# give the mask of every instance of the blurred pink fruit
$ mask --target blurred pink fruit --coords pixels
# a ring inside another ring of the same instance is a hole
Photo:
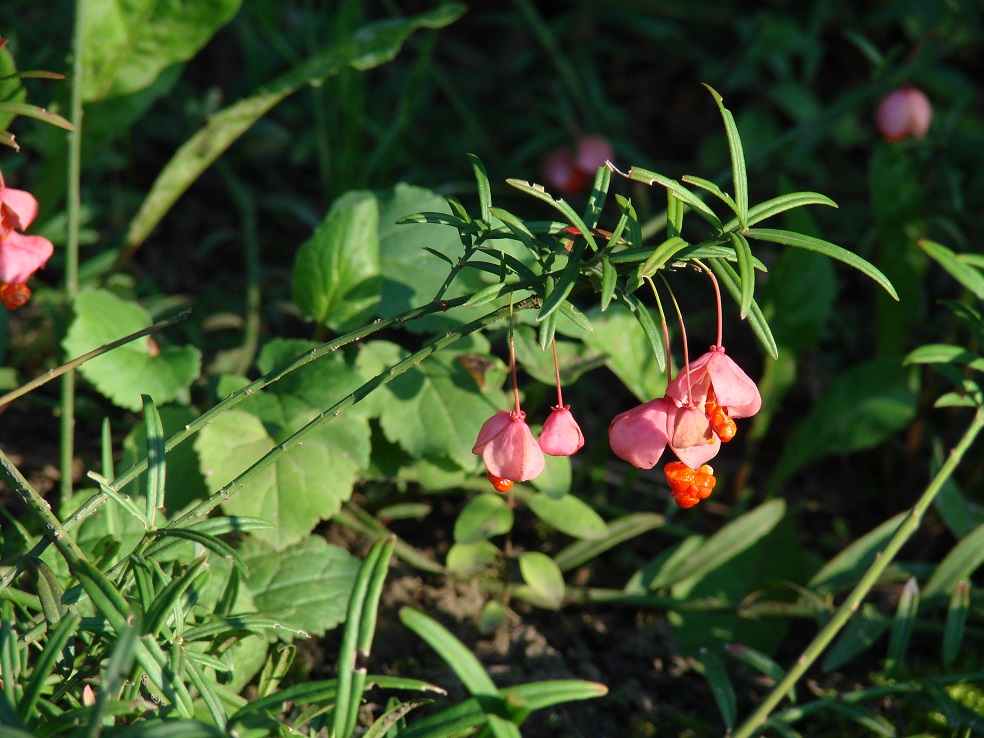
[[[575,149],[565,146],[553,150],[545,157],[542,168],[542,177],[551,188],[565,195],[573,195],[584,191],[593,179],[596,169],[613,159],[614,153],[611,145],[607,139],[599,136],[582,136],[577,139]]]
[[[909,86],[903,86],[886,96],[880,103],[875,116],[878,129],[887,141],[896,142],[908,137],[923,138],[927,134],[932,118],[932,107],[924,92]]]

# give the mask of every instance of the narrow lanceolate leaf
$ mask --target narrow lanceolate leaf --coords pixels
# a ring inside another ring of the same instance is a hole
[[[807,586],[822,593],[834,592],[854,585],[860,578],[875,559],[902,522],[907,513],[900,513],[887,520],[850,544],[829,561],[812,577]]]
[[[599,167],[596,173],[591,192],[584,214],[584,222],[591,228],[596,227],[599,222],[610,185],[611,171],[608,167]]]
[[[581,235],[593,251],[597,252],[598,246],[590,229],[584,221],[566,201],[554,199],[542,186],[516,179],[508,179],[507,183],[515,188],[549,204],[565,217],[571,225],[578,229]]]
[[[148,466],[146,492],[146,523],[149,529],[156,528],[155,524],[157,511],[163,508],[164,502],[166,476],[165,471],[165,459],[164,436],[162,421],[152,398],[147,395],[141,395],[146,429]]]
[[[0,112],[7,114],[19,115],[34,118],[61,128],[70,131],[74,130],[72,123],[61,116],[50,112],[43,108],[31,104],[7,102],[2,104],[2,108]]]
[[[512,699],[532,711],[566,702],[597,698],[607,694],[608,688],[601,683],[573,680],[558,680],[522,684],[498,691],[502,699]],[[417,721],[400,732],[400,738],[448,738],[465,734],[468,730],[484,723],[485,715],[478,700],[471,698],[440,712]]]
[[[737,704],[735,692],[724,665],[719,657],[707,648],[701,648],[699,658],[704,669],[704,675],[708,682],[726,728],[730,732],[735,723],[737,715]]]
[[[346,623],[338,658],[338,695],[334,718],[334,733],[338,736],[349,736],[354,728],[360,704],[366,673],[364,668],[357,668],[357,655],[368,657],[374,632],[379,598],[392,554],[395,539],[391,537],[376,542],[360,567],[349,600]]]
[[[755,280],[752,254],[747,240],[741,235],[731,231],[728,235],[734,249],[737,261],[740,286],[740,297],[739,301],[740,317],[744,320],[751,306],[754,294],[754,284]]]
[[[674,236],[669,238],[653,250],[652,254],[645,260],[639,276],[643,277],[650,276],[654,274],[672,259],[676,254],[690,245],[687,241],[678,236]]]
[[[600,538],[593,538],[577,541],[563,549],[554,556],[554,560],[562,571],[568,571],[589,561],[619,544],[665,524],[665,517],[648,511],[630,514],[606,524],[607,534]]]
[[[476,180],[481,211],[481,218],[485,224],[491,226],[491,218],[490,213],[492,206],[491,188],[485,166],[477,156],[473,154],[467,154],[468,158],[471,163]]]
[[[893,299],[898,300],[898,295],[893,285],[883,273],[867,261],[854,253],[832,243],[824,240],[785,230],[750,228],[745,235],[750,238],[801,248],[823,254],[846,264],[860,271],[880,285]]]
[[[925,600],[949,597],[959,581],[966,580],[984,563],[984,525],[977,528],[958,542],[937,567],[924,588],[923,595]]]
[[[673,573],[673,578],[664,585],[702,576],[715,569],[747,549],[769,533],[784,516],[786,508],[784,500],[780,498],[769,501],[742,515],[722,528],[710,538]]]
[[[624,294],[623,298],[640,324],[652,350],[657,364],[661,372],[666,372],[666,355],[663,338],[649,310],[635,294]]]
[[[681,184],[669,178],[651,171],[636,167],[632,167],[626,175],[629,179],[650,185],[656,183],[672,191],[674,196],[692,209],[718,230],[722,230],[722,223],[718,217],[703,200]]]
[[[821,194],[813,192],[796,192],[779,196],[763,202],[749,208],[745,225],[749,227],[788,210],[807,205],[823,205],[837,208],[836,202]],[[724,231],[731,231],[739,226],[738,218],[735,218],[724,224]]]
[[[767,352],[774,358],[778,358],[778,346],[762,311],[754,299],[751,303],[747,318],[753,332]],[[722,258],[710,258],[708,263],[721,283],[736,302],[740,304],[741,296],[740,278],[735,270]]]
[[[493,682],[481,664],[472,652],[442,625],[420,612],[405,607],[400,610],[399,616],[402,622],[426,642],[445,662],[456,674],[470,693],[479,699],[490,729],[495,737],[506,736],[513,738],[519,738],[520,734],[516,725],[506,720],[490,709],[505,711],[505,701],[500,698]]]
[[[969,290],[975,294],[978,299],[984,300],[984,273],[973,265],[971,260],[966,260],[963,255],[959,255],[939,244],[928,240],[921,240],[918,245],[953,277]]]
[[[887,671],[897,669],[904,661],[915,625],[919,606],[919,587],[915,577],[911,577],[904,585],[900,596],[891,630],[885,667]]]
[[[732,113],[723,105],[723,98],[712,88],[707,84],[703,85],[710,91],[718,106],[725,126],[731,159],[735,195],[734,196],[738,209],[737,214],[740,222],[746,222],[748,209],[748,194],[747,175],[741,140]]]
[[[944,668],[949,671],[956,661],[962,646],[970,599],[970,582],[965,580],[957,583],[952,592],[944,630],[942,653]]]
[[[603,313],[607,309],[614,295],[615,291],[617,276],[617,271],[614,266],[608,258],[602,259],[602,279],[601,286],[600,307]]]
[[[782,680],[786,672],[780,665],[767,655],[758,650],[743,644],[732,643],[725,646],[728,654],[746,666],[758,672],[769,679],[774,684]],[[790,700],[795,704],[796,700],[795,687],[789,693]]]
[[[41,605],[44,616],[50,628],[60,621],[66,612],[66,608],[62,601],[64,591],[55,574],[43,560],[33,557],[27,557],[24,561],[24,566],[34,583]]]
[[[745,223],[737,204],[730,194],[725,192],[715,183],[700,177],[690,175],[686,175],[681,178],[681,181],[688,184],[692,184],[716,196],[730,208],[736,215],[740,223],[744,228]],[[670,217],[668,208],[668,218]]]
[[[56,661],[61,654],[65,646],[78,627],[80,621],[77,615],[71,614],[61,619],[56,627],[50,630],[48,638],[40,655],[35,662],[30,678],[24,687],[18,707],[19,717],[26,722],[32,717],[38,700],[47,680],[53,671]]]

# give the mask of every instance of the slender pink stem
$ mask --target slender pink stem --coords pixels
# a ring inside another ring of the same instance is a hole
[[[510,362],[510,366],[513,388],[515,412],[517,414],[521,413],[520,404],[520,400],[518,386],[517,371],[515,355],[514,341],[512,333],[510,330],[509,340]]]
[[[681,337],[683,346],[684,364],[684,370],[687,381],[687,392],[688,404],[692,403],[692,391],[691,376],[689,364],[689,358],[688,343],[684,321],[681,310],[673,292],[670,289],[670,296],[673,302],[677,314],[681,332]]]
[[[553,359],[555,366],[555,372],[557,391],[558,403],[557,408],[563,408],[564,406],[562,392],[559,366],[555,336],[552,340],[552,345]]]
[[[720,289],[718,281],[712,271],[706,267],[704,267],[705,272],[711,280],[715,291],[717,311],[717,338],[715,347],[719,350],[722,346],[723,315],[722,306],[722,301]]]

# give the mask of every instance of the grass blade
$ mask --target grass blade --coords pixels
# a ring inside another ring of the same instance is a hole
[[[141,395],[145,420],[148,467],[146,493],[146,524],[149,529],[154,529],[157,511],[163,508],[164,502],[166,472],[163,425],[158,411],[151,397],[147,395]]]

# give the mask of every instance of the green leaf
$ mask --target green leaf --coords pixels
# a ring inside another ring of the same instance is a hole
[[[30,678],[24,686],[18,706],[18,712],[21,719],[27,721],[34,717],[35,708],[46,682],[53,672],[57,659],[61,656],[64,649],[77,629],[80,621],[78,616],[73,613],[60,620],[56,626],[50,629],[46,640],[40,654],[34,663]]]
[[[703,85],[710,91],[718,106],[724,122],[731,159],[733,177],[734,197],[737,207],[736,214],[740,222],[747,222],[748,202],[748,186],[746,169],[741,140],[732,113],[724,106],[722,97],[712,88],[707,84]]]
[[[898,734],[894,725],[884,716],[853,702],[835,701],[830,702],[829,706],[832,712],[838,713],[852,720],[869,731],[886,738],[895,738]]]
[[[622,543],[665,524],[665,518],[661,515],[645,512],[631,514],[606,523],[607,533],[603,538],[579,540],[564,548],[553,558],[562,571],[568,571],[591,560]]]
[[[926,601],[949,598],[953,590],[961,580],[969,580],[971,576],[984,562],[984,524],[960,540],[950,551],[936,568],[923,589],[923,597]]]
[[[156,516],[158,511],[163,509],[165,496],[166,472],[163,427],[161,419],[153,400],[149,395],[142,395],[142,400],[145,419],[145,432],[147,440],[147,453],[148,465],[146,485],[146,519],[149,529],[156,527]]]
[[[491,225],[491,212],[492,204],[491,189],[486,170],[480,159],[475,154],[468,154],[476,180],[481,210],[481,219],[487,224]]]
[[[728,654],[746,666],[758,672],[770,680],[774,684],[782,680],[786,673],[782,667],[766,654],[756,649],[743,644],[733,643],[726,646],[726,650]],[[795,689],[791,689],[790,698],[792,702],[796,701]]]
[[[542,709],[565,702],[602,697],[608,693],[607,687],[601,683],[573,680],[557,680],[522,684],[499,690],[498,697],[504,700],[509,699],[531,711]],[[470,729],[485,723],[485,713],[478,699],[470,698],[440,712],[417,721],[399,732],[400,738],[450,738],[460,736]]]
[[[141,394],[150,395],[158,405],[187,397],[188,386],[200,375],[201,355],[197,348],[190,346],[166,346],[152,352],[150,339],[145,337],[121,346],[82,365],[78,371],[102,394],[120,407],[136,412],[142,407]],[[63,342],[64,349],[70,356],[78,356],[151,325],[151,316],[140,305],[123,299],[106,290],[88,289],[79,293],[74,305],[75,317]]]
[[[369,441],[367,424],[362,421],[345,423],[336,421],[324,426],[271,465],[249,479],[245,486],[223,503],[223,510],[230,515],[256,517],[271,521],[277,526],[270,530],[255,531],[254,535],[279,547],[290,545],[307,535],[320,520],[330,518],[350,496],[359,471],[368,463]],[[317,411],[302,412],[280,428],[276,436],[272,436],[259,418],[245,411],[233,410],[220,415],[200,433],[194,446],[201,459],[202,471],[212,494],[217,492],[315,416]]]
[[[558,609],[562,603],[566,591],[562,572],[553,559],[541,552],[535,551],[529,551],[519,554],[518,561],[521,575],[534,596],[530,598],[535,604],[552,609]]]
[[[943,484],[933,503],[935,508],[952,534],[958,539],[962,539],[971,533],[975,528],[984,525],[984,505],[974,502],[965,495],[953,478],[949,477]]]
[[[755,300],[752,300],[747,320],[751,328],[765,350],[774,358],[778,358],[778,347],[765,316]],[[708,262],[712,270],[730,295],[740,304],[742,298],[741,293],[740,279],[736,271],[723,258],[709,258]]]
[[[829,673],[848,663],[857,656],[871,648],[881,635],[888,629],[889,621],[870,603],[865,603],[860,610],[853,615],[852,619],[828,652],[821,666],[825,673]]]
[[[446,565],[449,570],[464,574],[471,574],[487,570],[493,565],[500,555],[499,549],[493,544],[487,540],[479,540],[472,543],[454,543],[448,550],[446,558]]]
[[[970,581],[960,581],[954,588],[951,596],[945,624],[942,648],[942,658],[945,669],[950,671],[961,651],[970,601]]]
[[[86,130],[101,137],[119,136],[177,81],[184,66],[239,9],[243,0],[209,0],[188,4],[172,0],[95,0],[86,4],[86,12],[81,15],[82,59],[81,96],[86,108]]]
[[[633,166],[626,175],[629,179],[649,185],[656,183],[670,190],[676,198],[684,203],[718,230],[722,230],[722,223],[716,214],[696,195],[688,189],[672,179],[648,170]]]
[[[800,423],[787,439],[769,484],[769,491],[775,492],[806,464],[829,455],[850,453],[876,446],[908,425],[916,410],[916,398],[898,361],[891,358],[871,360],[848,369],[831,383],[815,407]]]
[[[886,671],[890,672],[904,663],[918,613],[920,594],[918,583],[915,577],[911,577],[905,584],[900,595],[894,618],[892,624],[885,666]]]
[[[633,314],[643,331],[660,372],[665,372],[667,363],[665,342],[662,334],[647,306],[634,294],[624,294],[623,299],[630,308]]]
[[[469,692],[477,698],[489,727],[496,738],[519,738],[520,734],[516,725],[500,716],[505,710],[505,700],[499,696],[494,684],[474,654],[451,633],[436,621],[420,612],[405,607],[400,610],[399,616],[402,622],[428,644],[456,674]]]
[[[745,226],[750,227],[757,223],[791,209],[803,206],[816,204],[837,207],[836,203],[824,195],[813,192],[795,192],[776,197],[758,204],[749,208]],[[737,217],[724,224],[723,230],[730,231],[740,226]]]
[[[921,240],[919,243],[920,247],[955,279],[974,294],[978,299],[984,301],[984,274],[981,270],[964,260],[963,255],[959,255],[939,244],[928,240]]]
[[[478,459],[471,451],[482,424],[493,414],[508,404],[505,396],[500,390],[488,388],[481,392],[476,391],[476,381],[456,358],[463,354],[486,354],[490,351],[486,340],[479,335],[460,342],[461,352],[443,351],[388,383],[376,393],[371,405],[379,412],[381,427],[388,440],[398,444],[414,458],[448,458],[464,469],[474,468]],[[404,353],[392,344],[376,341],[363,347],[359,361],[365,367],[386,367],[394,356],[403,359]]]
[[[690,246],[690,244],[682,238],[678,236],[674,236],[669,238],[653,250],[651,255],[647,258],[642,267],[639,276],[644,277],[653,275],[666,264],[680,251]]]
[[[698,579],[709,572],[718,568],[731,559],[752,546],[768,534],[784,516],[786,509],[785,501],[781,499],[774,499],[742,515],[729,523],[699,546],[667,576],[662,577],[662,587],[692,579]]]
[[[376,624],[380,596],[394,548],[395,537],[390,536],[375,543],[359,568],[348,604],[346,622],[338,657],[338,696],[333,716],[334,736],[350,736],[355,725],[366,677],[366,669],[357,665],[357,655],[365,660],[369,657]]]
[[[305,86],[319,83],[348,67],[360,70],[371,69],[394,58],[409,35],[420,28],[441,28],[456,20],[464,10],[464,5],[446,4],[416,16],[380,21],[361,28],[350,39],[342,39],[310,57],[263,87],[260,91],[211,116],[206,126],[182,145],[158,176],[140,209],[130,225],[125,241],[129,249],[139,245],[186,190],[224,151],[269,110],[290,95]],[[400,215],[421,210],[406,209]]]
[[[860,578],[883,549],[889,539],[899,527],[907,513],[899,513],[851,543],[830,560],[812,577],[807,586],[822,593],[834,592],[854,585]]]
[[[371,193],[355,192],[345,195],[335,202],[328,214],[308,241],[301,246],[295,259],[293,275],[293,298],[299,309],[306,315],[337,332],[365,322],[380,299],[379,293],[381,282],[378,236],[379,217],[377,200]]]
[[[329,544],[321,536],[313,536],[283,550],[276,550],[258,541],[246,543],[241,555],[251,574],[245,581],[253,596],[257,610],[312,635],[322,635],[344,620],[346,608],[361,562],[343,549]]]
[[[463,247],[455,229],[432,224],[416,224],[398,225],[397,221],[407,213],[424,211],[449,212],[445,197],[429,190],[400,183],[390,192],[379,194],[379,244],[382,276],[381,299],[377,307],[380,316],[394,315],[430,302],[442,285],[449,270],[428,249],[438,252],[455,264],[463,255]],[[436,332],[460,325],[485,314],[487,306],[457,308],[451,313],[438,313],[406,324],[407,329],[416,332]],[[488,285],[478,270],[468,269],[459,273],[443,297],[450,298],[474,294]],[[505,242],[497,241],[496,246]]]
[[[741,319],[745,318],[750,309],[753,300],[755,280],[752,254],[748,242],[742,235],[733,232],[728,235],[734,249],[737,261],[740,286],[739,311]]]
[[[503,498],[494,493],[483,493],[471,500],[462,510],[455,521],[453,537],[457,544],[473,544],[505,533],[512,529],[514,516],[512,510]]]
[[[570,494],[557,498],[544,493],[537,493],[525,501],[536,516],[559,531],[577,538],[587,540],[599,540],[604,538],[610,533],[605,522],[595,510],[576,496]]]
[[[710,687],[726,728],[729,734],[734,725],[737,717],[737,698],[729,677],[722,661],[715,653],[705,648],[701,648],[699,654],[705,677]]]
[[[898,296],[892,284],[882,272],[861,257],[839,246],[824,240],[784,230],[764,229],[754,228],[748,230],[745,235],[749,238],[782,244],[816,252],[840,261],[856,269],[872,279],[884,289],[893,299],[898,300]]]
[[[242,0],[204,0],[188,5],[177,2],[158,2],[150,0],[96,0],[88,2],[82,18],[83,57],[85,61],[81,83],[82,98],[84,103],[110,98],[131,95],[150,86],[164,69],[191,58],[238,10]]]
[[[273,530],[256,532],[257,536],[280,547],[292,544],[308,533],[320,520],[331,517],[351,495],[352,487],[369,460],[370,434],[366,408],[359,404],[316,430],[301,443],[247,481],[245,487],[222,504],[227,514],[267,519],[277,526]],[[302,427],[363,383],[363,374],[339,352],[326,355],[281,379],[262,393],[256,393],[233,410],[220,415],[200,433],[194,444],[209,491],[215,493]],[[260,372],[268,372],[314,347],[314,343],[295,340],[269,342],[257,360]]]
[[[517,179],[506,179],[507,184],[548,204],[556,210],[574,227],[580,232],[579,238],[583,238],[593,252],[598,252],[598,246],[589,227],[567,202],[562,199],[554,199],[550,194],[546,192],[542,185],[535,184]]]
[[[654,351],[645,333],[639,329],[636,319],[626,307],[616,303],[603,313],[593,312],[589,314],[596,329],[591,333],[580,336],[587,346],[605,355],[605,364],[640,401],[646,402],[665,393],[667,382],[665,374],[659,370]]]

